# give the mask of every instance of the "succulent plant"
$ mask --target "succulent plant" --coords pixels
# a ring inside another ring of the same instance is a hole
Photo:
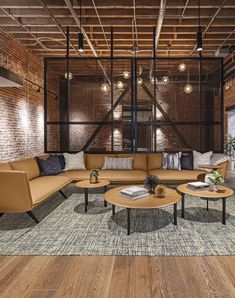
[[[91,176],[93,176],[98,177],[99,175],[99,170],[97,169],[91,169],[90,177]]]
[[[160,181],[158,177],[154,175],[150,175],[146,177],[144,181],[144,185],[146,189],[147,189],[149,193],[154,193],[155,191],[156,186],[158,185]]]

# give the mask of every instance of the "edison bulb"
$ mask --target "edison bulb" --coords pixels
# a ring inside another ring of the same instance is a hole
[[[154,84],[154,77],[151,77],[151,78],[150,82],[151,80],[151,84]],[[158,81],[158,79],[156,77],[155,80],[156,84]]]
[[[117,83],[117,87],[118,89],[122,89],[124,86],[123,82],[122,81],[118,81]]]
[[[123,73],[123,77],[126,79],[130,78],[130,73],[128,71],[124,71]]]
[[[164,76],[163,78],[162,76],[162,82],[165,84],[169,83],[169,77],[168,76]]]
[[[186,66],[185,63],[180,63],[178,66],[178,70],[181,72],[185,71],[186,70]]]
[[[189,94],[190,93],[193,91],[193,88],[191,84],[186,84],[184,88],[184,92]]]
[[[109,92],[109,88],[110,89],[108,84],[107,83],[103,83],[101,86],[101,90],[102,92],[107,94]]]
[[[138,85],[142,85],[143,84],[143,80],[140,76],[138,79],[137,77],[137,83]]]
[[[64,76],[67,80],[67,77],[70,81],[73,77],[73,74],[69,72],[67,76],[67,71],[64,75]]]

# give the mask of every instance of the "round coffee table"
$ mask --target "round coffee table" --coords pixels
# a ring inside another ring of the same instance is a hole
[[[107,188],[107,187],[110,183],[110,181],[108,180],[100,180],[96,183],[90,183],[90,181],[88,180],[82,180],[84,181],[80,181],[76,183],[75,182],[75,186],[79,187],[84,189],[85,201],[85,212],[87,212],[88,202],[88,189],[91,189],[104,187],[104,193],[106,192]],[[105,200],[104,201],[104,206],[107,207],[107,204]]]
[[[185,200],[184,198],[185,194],[193,196],[202,198],[207,200],[207,211],[209,208],[209,200],[214,200],[221,199],[222,201],[222,224],[226,225],[226,199],[234,194],[233,190],[227,187],[220,185],[219,184],[218,191],[218,192],[209,191],[208,189],[204,190],[200,190],[196,191],[192,190],[187,187],[187,184],[183,184],[178,186],[177,187],[177,191],[182,194],[182,202],[181,217],[184,218]]]
[[[173,221],[174,225],[177,225],[177,203],[181,200],[181,196],[177,192],[177,191],[169,188],[165,188],[166,194],[164,198],[159,198],[154,194],[149,195],[145,197],[135,200],[129,199],[121,195],[120,191],[125,188],[128,186],[120,186],[122,187],[117,187],[107,191],[104,195],[105,200],[112,205],[112,211],[115,216],[115,206],[119,206],[127,209],[127,235],[130,235],[130,209],[152,209],[164,207],[171,205],[174,205],[174,219]]]

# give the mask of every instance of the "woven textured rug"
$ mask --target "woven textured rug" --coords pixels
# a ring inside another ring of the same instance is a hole
[[[227,200],[227,226],[221,224],[221,201],[210,202],[210,210],[206,211],[206,201],[197,198],[186,196],[185,207],[185,219],[180,218],[180,203],[178,207],[178,226],[172,225],[173,214],[173,207],[151,210],[131,210],[131,236],[126,235],[126,210],[116,207],[116,216],[113,216],[110,206],[104,208],[102,194],[89,194],[89,205],[88,212],[84,214],[84,195],[74,188],[68,199],[64,200],[59,194],[34,210],[35,215],[42,221],[37,225],[27,214],[7,214],[0,218],[0,255],[131,255],[166,256],[235,255],[235,196]]]

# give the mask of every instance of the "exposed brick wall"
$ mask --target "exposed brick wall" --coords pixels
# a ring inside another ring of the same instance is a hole
[[[226,82],[225,87],[226,86],[230,87],[226,90],[226,89],[224,86],[224,107],[225,109],[230,107],[235,106],[235,77],[233,77],[233,78]],[[225,135],[225,139],[227,138],[228,128],[227,117],[227,113],[225,110],[224,128]]]
[[[37,93],[37,87],[24,80],[23,87],[15,88],[0,88],[0,162],[17,159],[44,153],[43,132],[43,91]],[[2,30],[0,30],[0,65],[8,69],[24,78],[27,78],[37,84],[43,85],[43,66],[42,62],[38,57],[34,55],[22,45],[17,42],[12,36],[7,34]]]

